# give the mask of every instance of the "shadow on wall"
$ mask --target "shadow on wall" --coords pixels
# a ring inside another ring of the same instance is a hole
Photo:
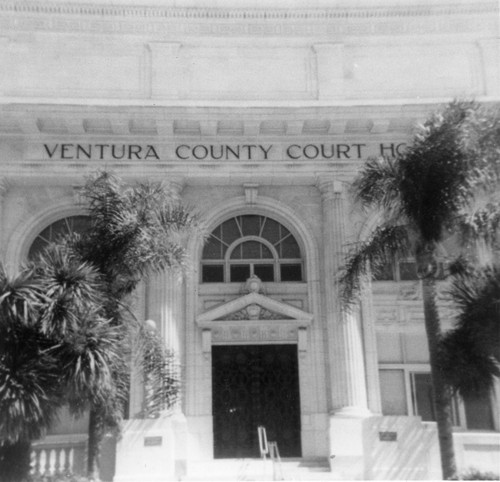
[[[409,480],[440,479],[440,461],[437,431],[434,424],[422,424],[420,417],[408,417],[386,416],[384,417],[372,417],[366,420],[364,427],[364,451],[367,456],[365,460],[365,475],[366,479]]]

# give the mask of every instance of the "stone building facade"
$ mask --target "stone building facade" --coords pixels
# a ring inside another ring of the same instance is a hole
[[[85,176],[99,168],[110,169],[128,181],[151,179],[169,183],[202,217],[211,235],[207,242],[190,240],[191,267],[183,279],[166,273],[146,282],[137,295],[137,316],[155,321],[167,344],[179,356],[183,377],[183,397],[175,416],[158,420],[141,420],[143,385],[133,377],[129,418],[116,453],[115,480],[159,480],[178,477],[195,464],[221,458],[259,457],[255,429],[263,423],[285,457],[329,461],[332,478],[435,478],[440,466],[429,389],[429,369],[420,293],[410,260],[401,260],[384,279],[366,285],[359,316],[348,315],[340,308],[336,278],[347,245],[362,238],[370,222],[352,208],[347,187],[368,156],[396,156],[410,139],[414,125],[454,97],[471,97],[490,105],[500,99],[499,14],[497,1],[450,1],[299,2],[287,9],[280,1],[235,3],[133,2],[0,1],[0,174],[1,178],[0,235],[2,257],[12,270],[27,257],[31,247],[43,236],[86,213],[77,191]],[[490,400],[457,400],[455,440],[460,467],[498,468],[500,451],[498,387]],[[67,420],[39,445],[65,440],[78,448],[86,436],[83,422]],[[453,314],[443,294],[441,306],[444,326],[450,326]]]

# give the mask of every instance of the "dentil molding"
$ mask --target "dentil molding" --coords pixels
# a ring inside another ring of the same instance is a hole
[[[164,36],[180,35],[254,36],[285,36],[360,35],[414,34],[476,31],[494,29],[497,22],[499,4],[493,1],[471,2],[455,5],[427,5],[351,8],[268,8],[190,8],[86,4],[66,4],[59,2],[22,1],[11,0],[0,2],[0,25],[1,29],[56,31],[119,34],[150,34]]]

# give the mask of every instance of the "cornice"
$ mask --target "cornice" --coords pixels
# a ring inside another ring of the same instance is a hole
[[[343,7],[331,8],[243,8],[227,7],[211,8],[109,5],[91,4],[67,4],[55,2],[0,0],[0,30],[5,31],[19,31],[80,32],[95,34],[146,35],[156,37],[201,36],[248,36],[253,37],[286,36],[325,37],[352,35],[356,36],[375,35],[410,35],[479,32],[489,35],[498,30],[498,3],[490,0],[469,3],[445,4],[434,4],[405,6],[350,8]]]
[[[0,12],[60,15],[99,16],[147,17],[199,19],[218,19],[223,20],[244,19],[248,20],[257,19],[304,20],[343,18],[341,19],[376,17],[402,17],[448,15],[458,14],[465,15],[498,12],[498,3],[493,1],[439,5],[394,6],[357,8],[271,8],[267,9],[259,8],[211,8],[143,6],[112,5],[96,4],[63,4],[59,2],[48,2],[28,1],[20,3],[18,0],[0,1]]]
[[[65,138],[100,137],[169,138],[184,138],[189,139],[202,138],[255,138],[260,137],[287,140],[295,137],[308,138],[328,138],[332,136],[357,136],[361,134],[376,137],[390,133],[392,137],[405,137],[411,132],[415,124],[424,120],[429,113],[447,104],[450,99],[441,99],[434,102],[399,104],[386,104],[362,105],[286,107],[262,106],[251,108],[247,106],[233,107],[215,106],[211,107],[155,106],[96,106],[82,105],[0,104],[0,137],[38,136]],[[485,106],[498,106],[498,102],[484,102]],[[361,118],[363,126],[362,130],[358,122]],[[280,125],[281,129],[276,129],[276,124]]]

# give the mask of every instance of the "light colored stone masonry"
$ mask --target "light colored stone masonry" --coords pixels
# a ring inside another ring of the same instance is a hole
[[[489,105],[500,100],[500,56],[497,1],[406,1],[308,2],[308,8],[296,0],[291,8],[276,0],[269,4],[248,0],[240,8],[221,0],[196,8],[187,0],[160,5],[144,0],[123,0],[121,5],[104,5],[95,0],[80,4],[77,0],[48,2],[0,0],[0,195],[1,255],[12,270],[24,258],[35,236],[53,221],[85,211],[77,192],[84,176],[100,168],[111,169],[130,182],[147,179],[176,183],[182,199],[199,211],[209,230],[231,216],[249,212],[273,217],[292,230],[303,251],[305,280],[301,283],[268,284],[263,294],[283,309],[299,309],[309,321],[259,321],[252,329],[199,323],[205,313],[244,296],[241,285],[210,286],[199,282],[200,240],[190,239],[191,268],[181,281],[162,274],[140,287],[135,304],[138,317],[154,319],[166,340],[179,354],[184,378],[183,395],[174,425],[177,463],[213,458],[211,343],[290,342],[298,345],[303,457],[335,457],[330,465],[337,478],[423,478],[433,476],[436,461],[428,447],[435,434],[414,417],[381,417],[378,363],[395,368],[403,356],[417,369],[428,369],[420,295],[415,283],[368,283],[358,317],[349,317],[340,310],[335,279],[347,244],[354,242],[371,222],[353,208],[347,188],[367,156],[396,155],[429,113],[455,97],[474,97]],[[483,454],[485,468],[495,457],[499,433],[492,432],[490,437],[464,435],[458,443],[461,466]],[[131,414],[141,412],[142,389],[140,376],[133,372]],[[119,456],[121,476],[132,476],[138,466],[125,449]],[[398,432],[397,449],[378,439],[380,431]],[[441,302],[444,326],[449,327],[453,311],[443,298]],[[411,464],[397,465],[401,457],[413,457]],[[132,422],[142,435],[149,425]],[[141,442],[129,450],[145,450]],[[165,460],[171,471],[175,460]]]
[[[352,11],[342,7],[326,9],[268,10],[247,8],[200,9],[93,6],[83,7],[58,3],[23,2],[22,6],[5,0],[0,6],[0,58],[3,68],[0,77],[0,97],[27,100],[45,98],[58,104],[69,98],[78,103],[98,103],[112,105],[124,100],[155,103],[246,101],[256,103],[339,103],[343,101],[370,103],[375,99],[432,99],[460,95],[494,97],[499,95],[498,4],[490,1],[465,3],[446,7],[412,6],[363,7]]]

